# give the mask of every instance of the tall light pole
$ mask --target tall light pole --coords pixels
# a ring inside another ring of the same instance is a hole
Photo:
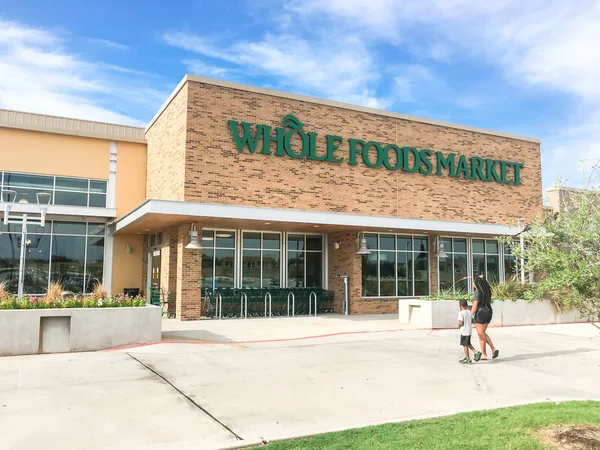
[[[21,239],[18,284],[18,298],[22,298],[23,294],[25,277],[25,264],[27,240],[27,227],[28,223],[37,224],[44,228],[45,224],[45,217],[51,201],[51,194],[43,192],[37,193],[36,197],[39,214],[29,218],[27,213],[11,213],[15,204],[18,192],[4,189],[2,193],[3,219],[4,226],[13,223],[21,225]],[[23,198],[18,204],[26,204],[29,202]]]
[[[525,285],[525,278],[524,259],[523,255],[524,247],[524,238],[523,234],[525,230],[525,226],[526,220],[525,218],[519,218],[518,221],[520,231],[519,235],[520,239],[520,249],[521,251],[520,266],[521,284]]]

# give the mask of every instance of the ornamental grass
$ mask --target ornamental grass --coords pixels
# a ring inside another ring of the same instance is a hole
[[[45,295],[29,296],[18,299],[8,288],[4,281],[0,285],[0,310],[29,309],[90,308],[140,307],[146,306],[146,299],[141,296],[130,297],[123,294],[117,295],[109,295],[103,285],[97,281],[92,293],[85,295],[76,295],[65,292],[61,284],[57,282],[52,282]]]

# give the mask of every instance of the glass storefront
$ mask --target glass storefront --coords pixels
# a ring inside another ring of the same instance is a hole
[[[205,229],[202,232],[202,287],[212,289],[223,287],[263,288],[274,287],[316,287],[320,288],[324,286],[324,236],[318,235],[248,231],[217,230]]]
[[[0,191],[10,190],[16,192],[16,202],[25,202],[33,204],[37,204],[37,194],[42,192],[51,194],[50,204],[60,205],[92,207],[106,207],[107,185],[107,180],[95,180],[82,178],[51,176],[9,172],[0,172]]]
[[[429,295],[429,253],[428,238],[423,236],[384,234],[365,234],[367,246],[371,253],[362,257],[362,297],[408,297]]]
[[[29,226],[26,240],[24,286],[24,294],[45,294],[50,282],[59,282],[64,290],[79,294],[92,291],[97,282],[102,282],[104,258],[105,225],[101,223],[54,221],[46,221],[45,227]],[[9,224],[8,226],[0,225],[0,282],[6,282],[8,289],[14,293],[18,290],[19,263],[21,248],[21,225]]]

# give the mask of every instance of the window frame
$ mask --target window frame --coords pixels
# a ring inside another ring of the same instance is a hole
[[[430,235],[422,234],[388,233],[366,232],[364,237],[371,236],[377,236],[377,250],[369,249],[369,251],[377,253],[377,296],[370,295],[368,296],[363,295],[362,282],[362,268],[361,271],[361,299],[382,299],[419,298],[431,295],[431,250]],[[398,253],[411,254],[411,269],[412,277],[411,282],[412,286],[412,295],[390,295],[381,296],[381,252],[387,253],[392,252],[395,254],[394,261],[395,285],[395,294],[398,294]],[[427,294],[421,295],[415,295],[415,284],[416,280],[415,273],[415,265],[416,257],[422,252],[419,250],[415,250],[415,239],[427,239]],[[381,235],[386,236],[393,236],[394,240],[394,250],[381,250]],[[411,251],[397,249],[398,237],[411,237]]]
[[[1,171],[0,182],[0,196],[6,190],[16,190],[14,189],[29,191],[46,192],[51,194],[51,205],[82,207],[90,207],[90,201],[93,196],[103,196],[104,200],[104,205],[99,208],[106,208],[108,197],[108,180],[104,179],[86,178],[82,178],[69,176],[55,175],[51,175],[13,171]],[[22,175],[27,176],[52,178],[52,188],[46,189],[30,187],[12,187],[8,186],[7,174]],[[81,194],[86,194],[86,205],[76,205],[61,203],[56,203],[56,192],[64,193]],[[57,178],[62,178],[88,182],[86,191],[57,187]],[[105,187],[104,192],[98,192],[92,191],[91,186],[92,182],[99,182],[104,183]]]
[[[279,288],[283,287],[283,246],[283,232],[275,231],[253,230],[242,229],[238,231],[240,236],[239,243],[240,251],[239,278],[237,286],[241,288],[243,287],[244,266],[243,264],[244,250],[258,250],[260,253],[260,288],[264,288],[263,283],[263,266],[264,250],[271,251],[278,251],[280,259],[279,276],[280,277],[279,284]],[[260,234],[260,248],[245,248],[243,245],[244,238],[243,237],[244,233],[255,233]],[[264,249],[264,234],[275,234],[279,236],[280,242],[278,249]]]

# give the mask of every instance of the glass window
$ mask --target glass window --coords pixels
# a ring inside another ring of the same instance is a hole
[[[380,235],[380,249],[383,250],[395,250],[395,236],[393,235]]]
[[[76,222],[65,222],[53,221],[54,229],[54,234],[63,234],[82,235],[86,235],[86,223]]]
[[[242,257],[242,287],[261,287],[261,250],[243,250]],[[260,238],[259,240],[259,246],[260,244]]]
[[[305,287],[304,280],[304,260],[305,252],[299,251],[288,251],[288,287],[301,287],[299,288]]]
[[[107,183],[108,182],[104,181],[91,180],[90,183],[90,192],[93,193],[106,193],[107,191]]]
[[[279,250],[263,250],[262,263],[262,283],[263,287],[281,287],[281,278],[280,274],[281,268],[280,264],[281,256]]]
[[[103,224],[93,223],[89,223],[88,226],[88,234],[90,235],[103,236],[105,233],[105,225]]]
[[[53,189],[54,177],[50,176],[46,176],[26,174],[10,173],[6,172],[4,175],[4,186],[12,188],[17,187],[33,188],[51,190]]]
[[[6,283],[7,289],[16,295],[18,288],[19,267],[20,255],[20,234],[2,232],[4,233],[0,233],[0,283],[2,282]]]
[[[306,249],[310,251],[322,251],[323,247],[323,241],[322,236],[316,235],[307,235],[306,238]]]
[[[215,273],[214,271],[215,288],[234,287],[234,264],[235,258],[233,249],[216,249],[215,254]]]
[[[70,192],[56,191],[54,200],[55,204],[63,205],[76,206],[87,206],[88,202],[88,194],[86,193]]]
[[[203,244],[202,253],[202,287],[212,289],[214,284],[214,276],[213,278],[214,270],[214,249],[205,247]]]
[[[245,232],[243,234],[243,242],[242,244],[244,249],[254,248],[255,249],[260,249],[261,247],[261,233],[257,233]]]
[[[79,294],[91,291],[97,280],[102,282],[104,253],[104,224],[90,224],[75,222],[57,222],[47,221],[44,228],[29,225],[25,248],[24,294],[45,294],[51,281],[57,281],[61,283],[64,290]],[[20,225],[10,224],[10,227],[4,227],[0,236],[0,282],[6,281],[9,289],[16,294],[18,289],[18,278],[21,241]],[[86,227],[91,233],[97,232],[101,235],[86,237]]]
[[[263,248],[266,249],[271,249],[280,250],[281,248],[281,237],[279,234],[269,233],[263,233]]]
[[[504,244],[504,281],[514,281],[519,279],[519,270],[517,265],[517,261],[513,254],[509,245]]]
[[[87,194],[89,185],[89,180],[85,179],[70,178],[60,177],[56,177],[55,185],[55,189],[60,190],[66,190],[79,192],[83,192]]]
[[[323,284],[322,275],[323,270],[322,266],[323,256],[321,252],[306,252],[306,288],[322,288]]]
[[[473,239],[472,244],[473,276],[484,275],[489,283],[494,284],[500,282],[500,263],[499,246],[498,241],[494,240],[480,239]]]
[[[378,296],[378,252],[373,252],[368,255],[363,255],[362,260],[362,293],[363,297],[367,297]]]
[[[242,245],[242,287],[280,287],[281,284],[280,267],[281,238],[279,234],[272,233],[250,232],[243,232]]]
[[[33,189],[14,187],[7,188],[16,192],[16,203],[22,203],[37,204],[37,194],[42,193],[46,193],[51,195],[50,204],[52,204],[52,190],[46,191],[45,190]],[[4,194],[4,198],[6,198],[8,194]],[[8,200],[12,200],[12,196],[11,198]],[[6,186],[4,189],[7,190]],[[44,201],[47,202],[47,200]]]
[[[103,278],[104,243],[104,237],[87,237],[87,245],[85,287],[85,292],[92,292],[97,284],[101,283]]]
[[[293,251],[300,251],[304,250],[304,246],[305,236],[303,235],[290,235],[292,234],[288,235],[288,250]]]
[[[363,288],[363,297],[425,296],[429,294],[429,260],[428,237],[385,234],[366,234],[367,245],[372,254],[363,256],[362,276]]]
[[[452,290],[456,292],[469,292],[469,283],[467,277],[467,264],[468,260],[467,247],[467,238],[443,238],[444,250],[447,255],[447,258],[439,258],[438,262],[439,278],[439,286],[440,290]]]
[[[395,271],[396,261],[395,252],[391,251],[381,251],[379,255],[379,296],[394,296],[396,291],[396,278]],[[392,236],[391,239],[381,240],[382,245],[388,245],[390,240],[392,245],[394,244],[394,239]]]
[[[213,247],[215,246],[214,235],[214,231],[210,230],[202,230],[202,246],[205,247]]]
[[[215,289],[235,286],[235,231],[219,230],[202,230],[202,288]]]
[[[75,293],[79,293],[83,292],[84,282],[84,268],[85,260],[86,240],[85,236],[53,236],[51,260],[51,282],[59,282],[62,286],[63,290]]]
[[[43,192],[51,195],[51,204],[74,206],[106,207],[107,180],[92,180],[85,178],[67,177],[4,172],[0,174],[1,190],[14,190],[17,195],[16,202],[37,203],[37,194]]]
[[[235,248],[235,232],[231,231],[216,231],[216,247],[223,248]]]
[[[315,287],[322,288],[323,284],[323,235],[308,235],[288,234],[288,287]]]
[[[106,207],[106,195],[104,194],[90,194],[89,197],[89,206],[92,207],[102,207],[102,208]]]

